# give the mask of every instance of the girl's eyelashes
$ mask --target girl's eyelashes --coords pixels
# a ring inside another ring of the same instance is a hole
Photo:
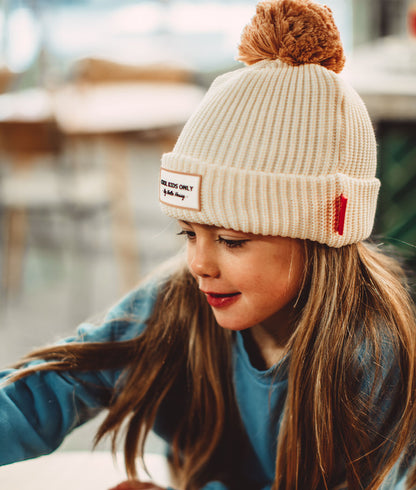
[[[186,236],[184,237],[188,240],[196,238],[195,237],[195,232],[194,232],[190,230],[182,230],[176,234],[180,236]]]
[[[219,236],[216,241],[219,243],[224,244],[226,247],[231,248],[237,248],[242,247],[245,243],[249,241],[248,239],[227,239],[223,237]]]
[[[218,236],[218,237],[215,241],[221,244],[223,244],[228,248],[237,248],[242,247],[245,243],[249,241],[249,239],[237,239],[225,238],[221,236]],[[179,232],[176,234],[180,236],[184,236],[188,240],[193,240],[197,237],[195,232],[191,230],[186,230],[184,229]]]
[[[245,243],[249,241],[249,239],[235,239],[225,238],[221,236],[217,237],[216,242],[223,244],[228,248],[237,248],[242,247]],[[196,238],[196,234],[194,231],[190,230],[182,230],[176,234],[180,236],[184,236],[188,240],[193,240]]]

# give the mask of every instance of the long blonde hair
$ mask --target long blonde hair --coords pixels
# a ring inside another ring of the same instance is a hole
[[[411,300],[403,284],[403,275],[397,263],[377,250],[361,243],[336,249],[305,240],[306,262],[302,292],[296,304],[297,324],[287,347],[290,359],[287,397],[277,447],[276,473],[273,489],[324,489],[334,486],[340,461],[345,465],[345,476],[349,489],[376,489],[392,468],[410,449],[416,419],[415,316]],[[57,369],[86,370],[124,367],[125,371],[109,402],[109,412],[97,434],[97,441],[107,434],[112,434],[114,450],[122,428],[126,424],[124,448],[128,476],[136,477],[135,457],[143,456],[145,440],[164,404],[180,407],[172,440],[173,461],[182,489],[196,490],[212,479],[222,480],[232,488],[243,488],[238,468],[244,455],[246,441],[234,392],[231,361],[232,334],[216,325],[211,311],[188,271],[182,268],[168,279],[161,288],[152,314],[142,335],[130,341],[94,344],[71,344],[39,350],[26,359],[43,358],[48,363],[19,372],[18,378],[40,369]],[[409,489],[416,484],[416,474],[413,470],[408,479]]]
[[[306,266],[308,270],[307,297],[294,335],[290,344],[291,360],[289,372],[289,385],[284,418],[278,444],[276,488],[329,488],[331,477],[336,468],[337,451],[344,455],[348,489],[377,488],[410,443],[415,421],[415,351],[416,333],[415,318],[411,300],[403,285],[403,276],[397,262],[363,243],[335,249],[309,242]],[[387,396],[389,406],[383,403]]]

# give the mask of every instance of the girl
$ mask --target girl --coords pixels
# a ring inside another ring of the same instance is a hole
[[[5,371],[0,401],[0,460],[4,464],[53,451],[69,431],[105,407],[109,410],[96,439],[111,433],[114,447],[125,424],[124,453],[129,479],[117,488],[159,488],[136,481],[135,457],[143,455],[144,440],[152,428],[169,442],[169,458],[176,475],[178,489],[392,489],[416,487],[416,473],[412,468],[416,412],[415,317],[398,264],[364,242],[372,228],[379,185],[376,177],[376,143],[368,114],[358,95],[337,74],[345,63],[341,43],[329,9],[305,0],[273,0],[260,3],[251,24],[243,31],[239,54],[247,66],[219,77],[183,130],[172,153],[163,156],[160,178],[160,198],[162,210],[179,221],[180,232],[187,240],[186,266],[180,264],[146,282],[112,310],[102,326],[81,325],[76,336],[61,344],[34,352],[12,370]]]

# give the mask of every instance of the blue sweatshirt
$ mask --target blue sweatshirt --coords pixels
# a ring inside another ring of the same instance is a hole
[[[112,391],[121,373],[119,369],[76,374],[86,383],[77,382],[69,372],[39,372],[9,385],[1,385],[0,392],[0,464],[4,465],[50,453],[58,447],[69,432],[93,417],[106,406],[102,396],[102,388]],[[265,371],[261,371],[253,367],[246,352],[242,335],[237,331],[233,351],[234,381],[238,405],[251,447],[246,461],[241,466],[246,472],[248,489],[267,490],[271,488],[275,472],[276,445],[287,389],[287,372],[285,359],[277,366]],[[154,283],[150,282],[126,297],[123,301],[110,311],[104,323],[99,327],[88,324],[81,324],[75,336],[62,342],[94,342],[127,340],[139,335],[145,327],[145,322],[151,313],[156,298],[157,288]],[[391,472],[382,489],[404,489],[404,480],[398,466]],[[213,481],[204,486],[202,490],[226,490],[226,486],[219,482]],[[12,370],[0,371],[0,378],[6,377]]]

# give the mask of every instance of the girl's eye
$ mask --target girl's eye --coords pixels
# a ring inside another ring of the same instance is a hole
[[[216,240],[217,243],[223,244],[228,248],[237,248],[241,247],[248,241],[250,240],[246,239],[229,239],[219,236]],[[177,233],[177,235],[182,236],[184,236],[188,241],[192,241],[196,239],[196,234],[194,231],[190,230],[186,230],[184,229]]]
[[[237,248],[242,247],[245,243],[249,241],[248,239],[227,239],[220,236],[215,240],[219,243],[224,244],[226,247],[231,248]]]
[[[181,236],[186,236],[184,237],[188,240],[191,240],[195,238],[195,232],[194,232],[190,230],[183,230],[177,233],[177,235]]]

